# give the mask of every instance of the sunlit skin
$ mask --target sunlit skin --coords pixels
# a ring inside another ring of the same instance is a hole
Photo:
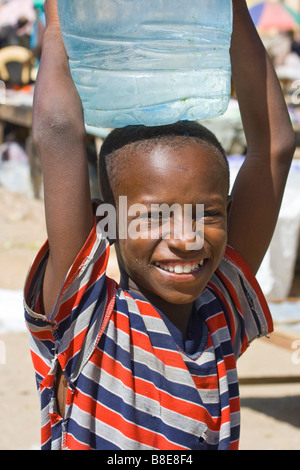
[[[186,143],[177,147],[159,145],[146,152],[142,148],[130,153],[130,157],[126,158],[127,172],[120,179],[117,187],[113,189],[116,202],[121,195],[127,195],[128,206],[139,203],[149,207],[149,219],[150,217],[150,204],[172,204],[179,203],[183,209],[184,204],[192,204],[194,208],[199,204],[204,204],[205,215],[204,238],[203,247],[195,250],[187,249],[187,242],[194,242],[194,236],[184,236],[179,239],[173,236],[172,231],[168,238],[133,240],[129,238],[116,242],[116,248],[120,264],[129,277],[128,284],[130,290],[140,293],[165,314],[184,334],[194,301],[201,293],[222,259],[226,246],[227,234],[228,185],[225,170],[210,147],[189,138]],[[179,274],[171,271],[178,265],[184,270],[187,265],[193,267],[192,272]],[[132,221],[134,217],[128,217],[128,226]]]

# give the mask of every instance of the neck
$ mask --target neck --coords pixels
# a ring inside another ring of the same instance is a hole
[[[193,305],[192,303],[186,304],[175,304],[168,302],[152,293],[147,291],[136,284],[129,278],[127,276],[125,280],[122,275],[121,281],[121,285],[124,289],[129,290],[140,295],[146,299],[166,316],[181,332],[186,337],[187,328],[189,320]]]

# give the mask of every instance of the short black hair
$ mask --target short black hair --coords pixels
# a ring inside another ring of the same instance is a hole
[[[181,121],[174,124],[159,126],[147,127],[142,125],[134,126],[129,126],[114,129],[105,139],[101,148],[98,163],[98,169],[100,189],[102,199],[108,202],[113,200],[113,192],[111,186],[111,180],[116,178],[118,170],[117,162],[120,165],[120,161],[117,156],[121,153],[117,151],[128,145],[143,142],[158,143],[161,139],[168,145],[172,145],[175,137],[180,137],[186,139],[192,138],[207,144],[214,150],[217,155],[221,156],[220,161],[225,169],[229,180],[229,166],[226,154],[220,142],[212,132],[198,122],[194,121]]]

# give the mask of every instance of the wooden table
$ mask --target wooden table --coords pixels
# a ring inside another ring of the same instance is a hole
[[[0,104],[0,120],[3,122],[8,122],[25,127],[30,128],[32,124],[32,107],[24,105],[20,105],[18,106],[10,104]]]

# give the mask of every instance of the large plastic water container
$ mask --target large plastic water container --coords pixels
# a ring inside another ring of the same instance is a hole
[[[82,101],[87,125],[99,127],[122,127],[129,124],[143,124],[148,126],[169,124],[181,120],[199,120],[213,117],[224,113],[228,105],[231,86],[231,72],[229,51],[232,29],[232,4],[230,0],[58,0],[58,8],[63,37],[69,60],[72,76]]]

